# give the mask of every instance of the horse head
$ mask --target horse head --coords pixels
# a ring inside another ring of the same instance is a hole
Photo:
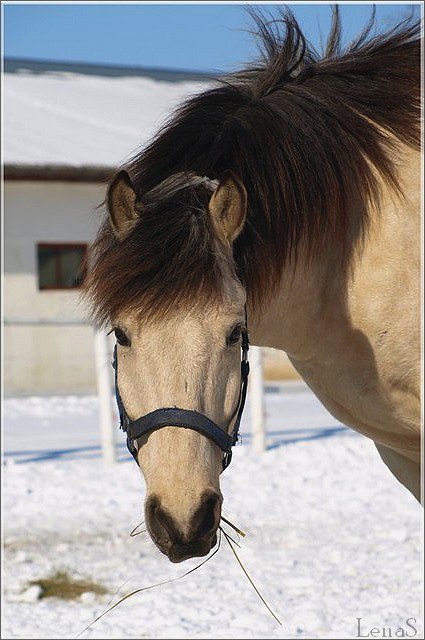
[[[220,183],[186,173],[171,176],[147,194],[137,194],[127,173],[122,170],[111,183],[108,192],[109,227],[112,232],[110,250],[121,257],[115,268],[121,269],[123,278],[116,290],[116,297],[129,295],[129,304],[119,305],[110,318],[116,338],[116,383],[125,419],[131,423],[143,416],[160,416],[162,420],[136,438],[130,437],[130,446],[146,481],[145,519],[149,533],[158,548],[174,562],[207,554],[216,543],[222,503],[219,479],[225,457],[218,432],[230,434],[236,421],[241,395],[241,346],[245,330],[245,291],[236,274],[231,249],[244,224],[246,211],[246,192],[240,180],[228,173]],[[212,433],[207,429],[189,428],[184,418],[190,414],[217,431]],[[134,303],[132,288],[138,284],[140,297],[138,303]],[[182,421],[172,422],[175,408],[183,415]]]

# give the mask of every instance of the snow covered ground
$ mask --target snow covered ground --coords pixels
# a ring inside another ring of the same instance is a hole
[[[262,456],[255,455],[249,445],[249,406],[243,422],[243,446],[236,448],[232,464],[223,475],[224,514],[248,533],[239,554],[263,594],[284,624],[279,627],[256,596],[225,543],[208,564],[186,578],[131,598],[96,623],[82,638],[356,638],[359,617],[364,635],[373,627],[391,627],[393,634],[401,626],[414,637],[405,620],[415,618],[418,638],[424,637],[421,613],[421,508],[384,467],[372,443],[336,423],[302,384],[290,384],[266,394],[269,448]],[[7,398],[4,405],[3,514],[4,529],[3,638],[72,638],[106,607],[120,586],[122,594],[184,573],[198,563],[196,559],[174,566],[154,547],[146,534],[131,538],[128,533],[142,518],[144,487],[139,471],[119,440],[119,464],[105,469],[99,456],[96,397]],[[75,601],[31,598],[28,582],[49,576],[59,570],[100,583],[109,590],[106,596],[86,595]]]

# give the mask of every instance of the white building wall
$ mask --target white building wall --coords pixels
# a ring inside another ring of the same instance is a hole
[[[38,242],[90,242],[94,237],[103,212],[95,209],[105,196],[105,185],[67,182],[26,182],[10,181],[5,183],[5,214],[4,218],[5,238],[4,311],[6,323],[4,331],[4,360],[5,390],[6,394],[23,393],[59,393],[96,391],[93,346],[93,329],[88,326],[19,326],[9,325],[8,321],[13,319],[30,320],[42,318],[65,320],[84,320],[87,312],[79,299],[79,290],[62,291],[38,290],[37,255],[36,247]]]

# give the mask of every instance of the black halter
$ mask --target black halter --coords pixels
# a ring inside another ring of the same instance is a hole
[[[177,408],[163,408],[155,410],[131,422],[126,412],[119,392],[117,374],[117,347],[114,348],[114,359],[112,365],[115,370],[115,394],[120,417],[120,426],[127,436],[127,448],[138,464],[137,450],[133,442],[148,432],[167,426],[172,426],[188,428],[202,433],[215,443],[224,453],[223,460],[223,470],[230,464],[232,457],[232,446],[237,442],[241,420],[246,398],[249,370],[248,354],[249,342],[247,330],[243,328],[242,335],[241,386],[237,407],[229,423],[229,427],[235,418],[235,422],[231,433],[226,432],[206,416],[196,411]]]

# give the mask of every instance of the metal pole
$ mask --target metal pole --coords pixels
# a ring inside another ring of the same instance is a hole
[[[115,448],[115,432],[112,415],[111,392],[112,387],[111,366],[111,358],[108,346],[108,336],[103,332],[95,329],[94,334],[94,343],[97,387],[99,402],[99,414],[101,433],[102,456],[105,464],[110,465],[116,461]]]
[[[253,346],[250,350],[250,379],[249,384],[252,421],[252,443],[254,450],[258,453],[265,451],[266,445],[265,420],[264,399],[264,386],[262,356],[262,351],[260,347]]]

